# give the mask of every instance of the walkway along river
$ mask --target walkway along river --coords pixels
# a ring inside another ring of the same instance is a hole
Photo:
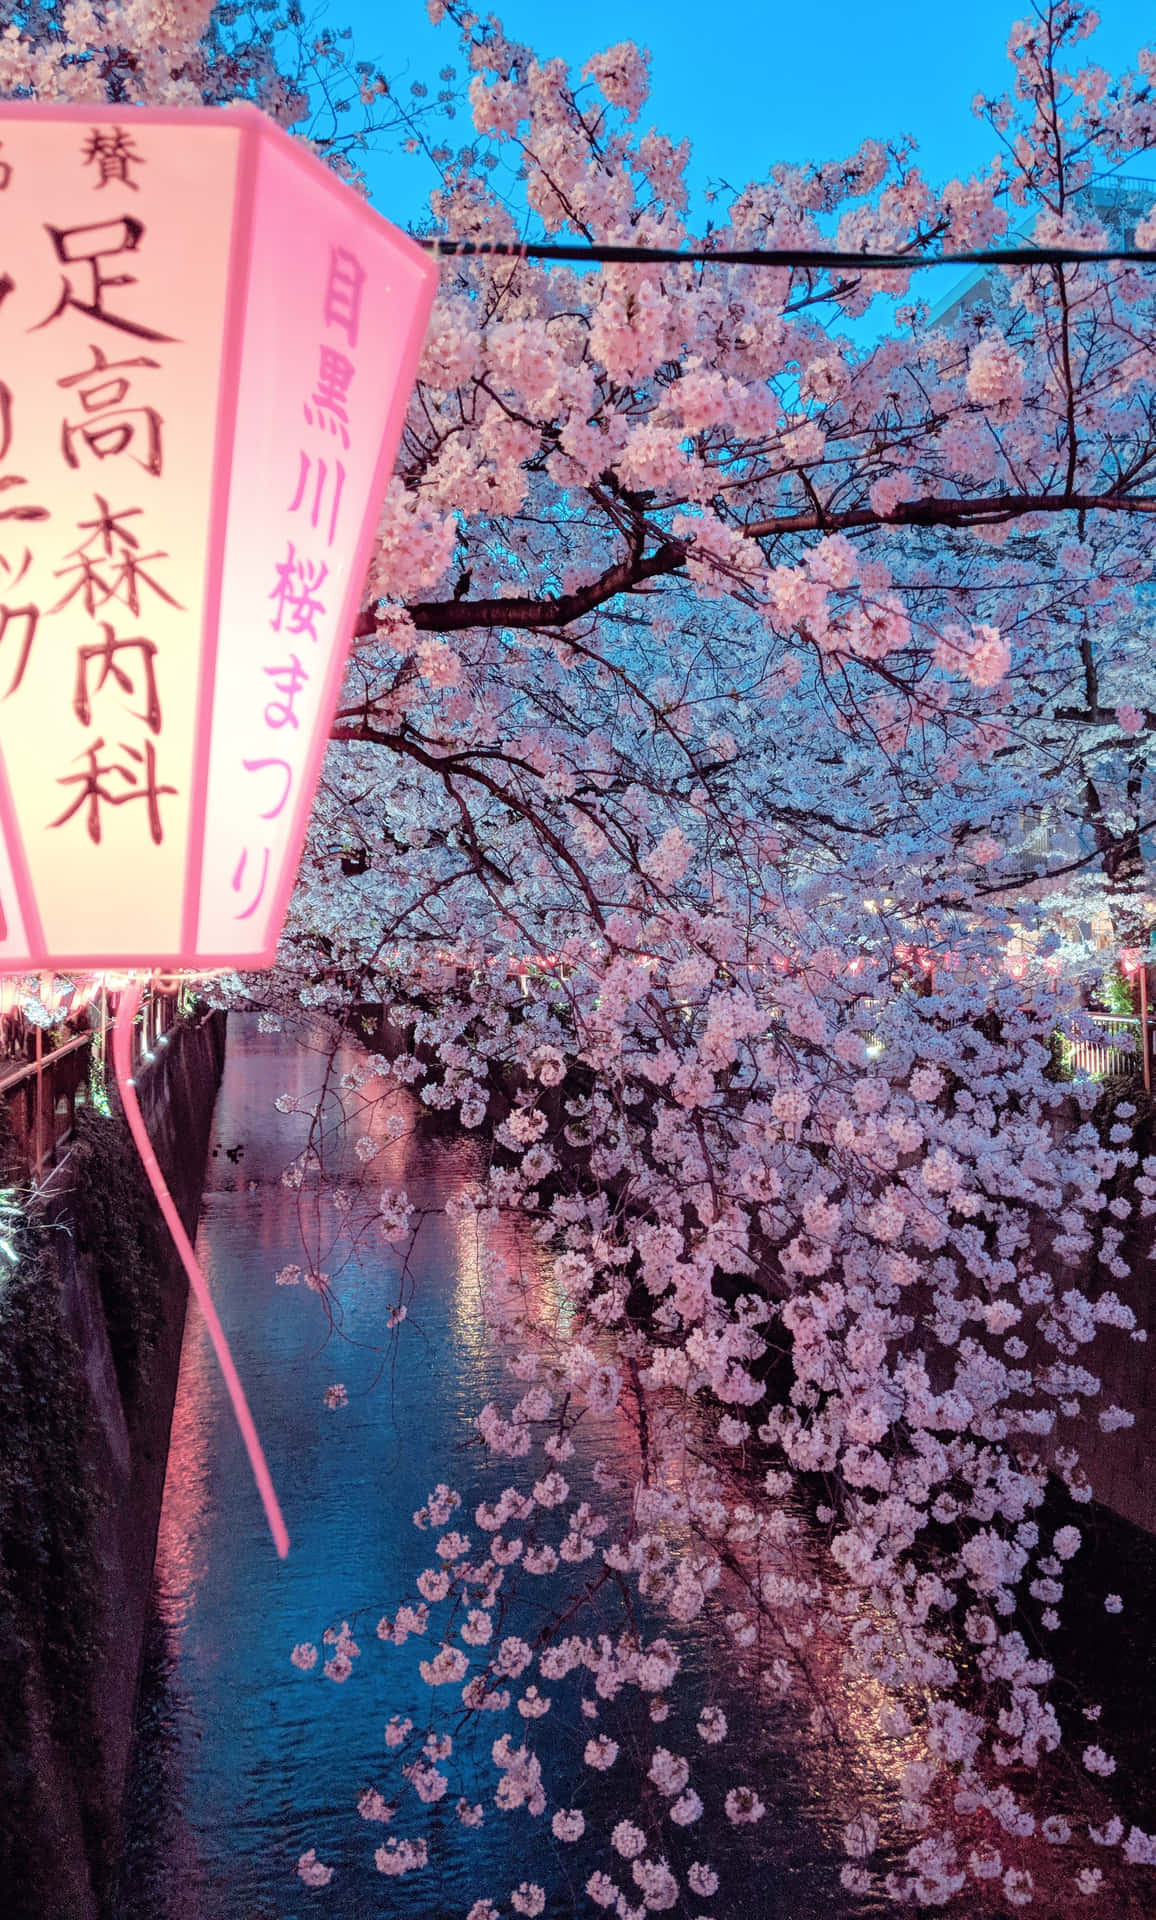
[[[463,1713],[457,1688],[428,1689],[416,1669],[437,1650],[434,1633],[383,1646],[376,1630],[431,1562],[431,1541],[411,1519],[440,1481],[462,1492],[459,1525],[477,1541],[473,1509],[509,1481],[533,1482],[541,1462],[486,1460],[472,1426],[485,1400],[511,1398],[505,1354],[485,1323],[523,1285],[540,1295],[551,1283],[534,1244],[441,1211],[477,1172],[479,1144],[468,1136],[424,1138],[408,1095],[394,1090],[368,1125],[381,1149],[368,1165],[373,1183],[406,1190],[422,1221],[408,1258],[373,1234],[343,1271],[333,1270],[334,1330],[316,1291],[275,1278],[306,1264],[298,1219],[314,1217],[330,1237],[343,1223],[333,1204],[281,1180],[306,1138],[307,1119],[274,1107],[281,1094],[312,1104],[327,1072],[326,1036],[319,1025],[304,1046],[233,1014],[198,1248],[255,1412],[293,1540],[288,1562],[275,1559],[201,1321],[189,1310],[157,1565],[155,1641],[142,1702],[120,1920],[355,1920],[385,1914],[461,1920],[482,1895],[510,1915],[509,1892],[528,1880],[546,1887],[549,1920],[596,1911],[582,1891],[591,1871],[606,1864],[606,1827],[637,1810],[639,1780],[656,1743],[697,1756],[695,1780],[708,1805],[697,1826],[663,1835],[672,1865],[712,1861],[723,1882],[712,1899],[683,1896],[672,1912],[724,1920],[834,1920],[883,1910],[839,1886],[847,1809],[866,1802],[885,1818],[899,1793],[893,1744],[878,1738],[875,1702],[849,1692],[837,1671],[817,1677],[840,1729],[834,1746],[809,1732],[810,1703],[792,1699],[755,1708],[751,1683],[716,1612],[685,1629],[653,1615],[642,1632],[675,1638],[693,1682],[688,1720],[675,1690],[665,1724],[651,1726],[645,1698],[632,1688],[588,1718],[580,1706],[582,1673],[561,1682],[544,1717]],[[549,1807],[580,1807],[588,1833],[576,1846],[559,1844],[546,1817],[496,1811],[490,1745],[501,1732],[528,1739],[541,1760]],[[384,1735],[390,1716],[412,1718],[420,1735],[438,1709],[437,1731],[454,1737],[446,1798],[424,1805],[406,1783]],[[614,1497],[595,1483],[638,1443],[620,1413],[581,1423],[565,1474],[604,1512]],[[565,1569],[510,1600],[500,1632],[531,1636],[590,1569]],[[735,1743],[768,1811],[758,1828],[732,1829],[716,1810],[723,1784],[732,1784]],[[393,1836],[428,1840],[429,1865],[400,1877],[382,1877],[374,1851]],[[323,1632],[348,1622],[360,1652],[343,1684],[323,1677]],[[704,1697],[730,1720],[726,1768],[693,1732]],[[618,1769],[602,1775],[581,1764],[585,1741],[601,1730],[622,1744]],[[562,1632],[618,1632],[622,1620],[611,1605],[572,1619]],[[334,1877],[314,1890],[297,1877],[298,1859],[312,1848]],[[371,1788],[398,1810],[387,1824],[359,1817],[358,1800]],[[1139,1620],[1129,1679],[1154,1697]],[[1136,1592],[1151,1593],[1150,1559],[1128,1532]],[[460,1798],[485,1804],[484,1824],[467,1831],[455,1813]],[[330,1069],[330,1084],[366,1059],[346,1043]],[[318,1665],[301,1672],[289,1656],[300,1642],[320,1645]],[[1119,1554],[1122,1524],[1103,1517],[1104,1553]],[[1101,1699],[1111,1697],[1112,1673],[1091,1673]]]

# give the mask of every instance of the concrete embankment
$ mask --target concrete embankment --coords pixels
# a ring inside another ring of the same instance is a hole
[[[0,1910],[6,1920],[105,1920],[112,1909],[121,1816],[185,1314],[186,1280],[123,1121],[87,1110],[71,1153],[18,1234],[19,1262],[0,1282],[0,1869]],[[190,1237],[195,1235],[214,1104],[224,1059],[225,1018],[218,1014],[176,1027],[137,1089],[156,1155]]]

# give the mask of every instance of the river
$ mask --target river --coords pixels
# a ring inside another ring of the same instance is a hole
[[[632,1771],[659,1742],[680,1753],[703,1749],[672,1699],[670,1719],[652,1728],[636,1691],[600,1708],[597,1729],[581,1711],[573,1677],[543,1719],[443,1713],[438,1725],[455,1735],[447,1798],[424,1807],[408,1792],[389,1826],[359,1818],[358,1799],[369,1788],[398,1801],[399,1766],[383,1735],[393,1714],[429,1725],[432,1694],[416,1673],[430,1640],[382,1645],[375,1625],[409,1595],[432,1550],[411,1519],[439,1481],[462,1491],[461,1528],[471,1533],[474,1506],[520,1475],[527,1487],[542,1468],[516,1459],[492,1466],[475,1441],[472,1418],[487,1398],[509,1399],[511,1382],[484,1307],[551,1284],[533,1242],[449,1219],[442,1210],[478,1171],[478,1142],[415,1127],[411,1097],[397,1089],[335,1149],[329,1173],[353,1172],[352,1135],[369,1131],[381,1149],[368,1165],[373,1183],[406,1190],[421,1222],[407,1260],[372,1234],[341,1272],[323,1247],[343,1221],[308,1181],[296,1191],[280,1177],[304,1143],[307,1119],[274,1106],[279,1095],[307,1104],[367,1057],[348,1042],[328,1067],[322,1028],[303,1045],[232,1014],[197,1249],[250,1397],[293,1541],[287,1562],[275,1558],[201,1319],[189,1308],[157,1561],[155,1625],[142,1698],[121,1920],[357,1920],[386,1913],[458,1920],[485,1894],[507,1915],[509,1890],[530,1879],[548,1888],[547,1920],[596,1911],[581,1892],[587,1875],[607,1860],[594,1832],[617,1820],[618,1779],[582,1767],[582,1746],[594,1729],[614,1734]],[[720,1707],[768,1810],[759,1827],[735,1830],[711,1808],[734,1777],[712,1747],[695,1777],[709,1810],[695,1829],[666,1835],[671,1862],[710,1859],[724,1877],[718,1894],[673,1909],[718,1920],[851,1920],[883,1909],[839,1887],[846,1811],[863,1799],[885,1817],[897,1794],[896,1765],[875,1727],[876,1703],[827,1676],[843,1729],[836,1755],[809,1732],[807,1710],[792,1700],[761,1707],[714,1610],[675,1634],[693,1684]],[[550,1806],[582,1806],[588,1835],[575,1846],[553,1841],[547,1819],[494,1811],[489,1744],[502,1731],[527,1735],[542,1759]],[[608,1510],[591,1476],[596,1457],[611,1471],[636,1444],[627,1421],[583,1420],[566,1477]],[[343,1685],[291,1664],[290,1650],[348,1622],[361,1652]],[[300,1222],[319,1231],[334,1298],[332,1327],[317,1291],[275,1281],[287,1266],[305,1266]],[[373,1851],[393,1834],[428,1838],[429,1866],[399,1878],[377,1872]],[[501,1631],[530,1633],[566,1588],[546,1578],[531,1601],[512,1599]],[[307,1849],[335,1871],[327,1887],[309,1889],[295,1870]],[[489,1804],[484,1825],[468,1833],[454,1816],[459,1795]],[[575,1620],[568,1632],[617,1631],[610,1615]],[[370,1100],[384,1089],[372,1081],[350,1099]],[[348,1402],[331,1408],[325,1395],[339,1384]],[[655,1614],[648,1635],[670,1628]]]

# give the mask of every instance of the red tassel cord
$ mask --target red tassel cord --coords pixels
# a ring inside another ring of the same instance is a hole
[[[191,1289],[204,1317],[242,1435],[258,1491],[279,1556],[287,1557],[289,1538],[256,1428],[223,1330],[207,1284],[151,1147],[131,1077],[131,1034],[142,990],[139,980],[133,980],[123,991],[113,1033],[113,1052],[117,1082],[124,1111],[145,1170],[186,1271]]]

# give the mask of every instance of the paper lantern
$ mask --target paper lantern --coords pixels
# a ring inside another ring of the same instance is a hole
[[[111,108],[0,103],[0,971],[271,966],[300,854],[381,501],[389,478],[437,278],[432,261],[256,110]],[[124,991],[113,1048],[125,1117],[209,1327],[277,1548],[285,1554],[289,1538],[221,1323],[150,1145],[131,1078],[130,1039],[140,986]]]
[[[391,472],[437,277],[434,262],[254,108],[157,110],[4,102],[0,117],[0,970],[271,965],[298,862],[382,498]]]

